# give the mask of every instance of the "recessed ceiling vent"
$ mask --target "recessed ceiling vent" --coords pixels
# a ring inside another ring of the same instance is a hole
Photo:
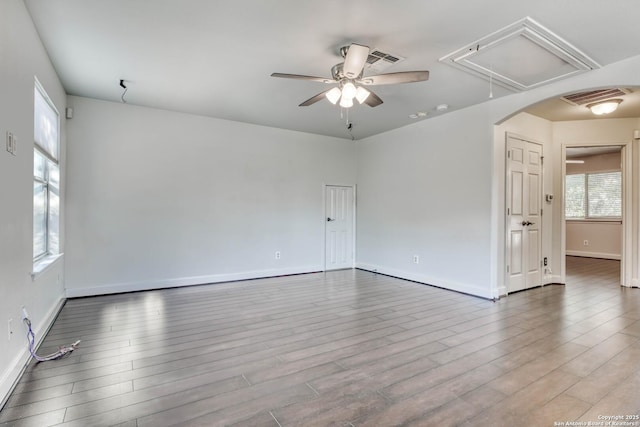
[[[593,69],[600,68],[600,65],[578,49],[567,42],[529,17],[527,17],[474,42],[440,59],[440,61],[484,78],[513,91],[523,91],[537,87]]]
[[[631,93],[630,89],[620,88],[611,88],[609,89],[595,90],[576,93],[561,97],[562,100],[574,106],[580,106],[622,96]]]
[[[399,56],[394,54],[386,53],[376,49],[371,49],[371,50],[367,58],[365,68],[370,72],[367,74],[377,74],[382,72],[391,66],[395,64],[404,60],[405,58]]]

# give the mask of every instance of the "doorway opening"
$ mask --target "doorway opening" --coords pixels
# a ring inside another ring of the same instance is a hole
[[[563,199],[562,208],[563,244],[565,283],[569,285],[575,280],[582,281],[590,271],[596,277],[604,274],[610,280],[612,266],[618,266],[617,281],[618,285],[625,285],[625,269],[629,260],[626,255],[631,252],[626,246],[630,230],[628,225],[630,200],[624,191],[629,189],[625,158],[628,157],[624,144],[593,144],[591,145],[564,145],[563,150]]]

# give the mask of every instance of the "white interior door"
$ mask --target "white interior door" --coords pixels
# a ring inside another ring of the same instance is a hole
[[[353,268],[354,254],[354,191],[353,187],[343,186],[326,186],[325,203],[325,220],[326,224],[325,233],[325,270],[330,270],[348,268]]]
[[[542,246],[541,231],[542,171],[542,145],[524,140],[508,135],[507,144],[507,175],[506,179],[507,191],[507,240],[506,244],[507,264],[507,292],[512,292],[542,285],[542,274],[541,251]]]

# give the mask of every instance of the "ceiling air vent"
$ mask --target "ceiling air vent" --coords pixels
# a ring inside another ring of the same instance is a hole
[[[599,64],[575,47],[529,17],[526,17],[506,27],[465,46],[441,58],[440,61],[494,82],[512,91],[523,91],[537,87],[593,69],[600,68]]]
[[[366,61],[366,67],[369,72],[368,75],[380,73],[388,68],[392,65],[396,63],[400,62],[405,59],[397,55],[393,54],[386,53],[376,49],[372,49],[370,52]]]
[[[580,106],[622,96],[631,93],[630,89],[618,88],[612,88],[608,89],[596,90],[576,93],[563,96],[561,99],[566,102],[574,106]]]

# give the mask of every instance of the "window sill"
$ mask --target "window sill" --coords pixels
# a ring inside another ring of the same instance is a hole
[[[42,258],[35,262],[33,266],[33,270],[31,273],[32,280],[35,280],[42,274],[58,260],[63,257],[64,253],[53,255],[49,255]]]
[[[618,223],[622,224],[622,220],[619,218],[574,218],[572,219],[566,218],[567,223]]]

